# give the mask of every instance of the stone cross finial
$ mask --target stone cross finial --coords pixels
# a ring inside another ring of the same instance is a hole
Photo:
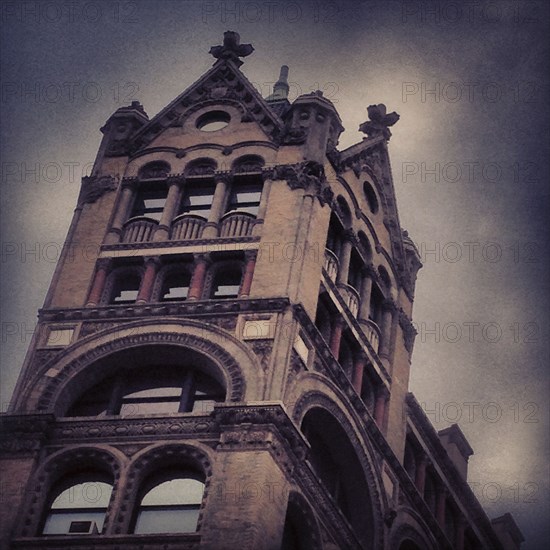
[[[212,55],[217,59],[233,60],[239,66],[243,63],[238,57],[245,57],[251,54],[255,50],[251,44],[240,44],[240,36],[237,32],[231,31],[225,31],[224,36],[223,45],[217,46],[212,46],[209,52]]]
[[[388,127],[395,124],[399,120],[400,116],[395,111],[386,115],[386,107],[383,103],[377,105],[371,105],[367,107],[368,115],[370,120],[363,123],[359,126],[359,131],[366,133],[370,137],[375,137],[382,134],[388,141],[392,135]]]

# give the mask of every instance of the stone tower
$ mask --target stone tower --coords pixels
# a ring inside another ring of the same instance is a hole
[[[367,136],[344,151],[336,148],[343,126],[334,105],[318,91],[288,101],[288,67],[283,67],[272,95],[262,98],[239,69],[253,48],[228,31],[222,44],[209,50],[216,60],[212,68],[151,120],[139,102],[117,110],[101,129],[103,136],[91,176],[83,178],[77,206],[8,414],[2,416],[2,547],[22,549],[160,549],[259,550],[440,549],[518,548],[523,536],[508,513],[491,524],[466,482],[467,460],[473,452],[456,424],[437,434],[407,388],[415,332],[411,320],[416,274],[421,265],[414,243],[400,227],[388,153],[389,129],[400,117],[381,104],[368,107],[369,119],[359,127]]]

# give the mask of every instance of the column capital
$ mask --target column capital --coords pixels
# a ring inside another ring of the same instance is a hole
[[[185,182],[186,179],[184,174],[172,174],[167,177],[166,182],[169,187],[174,185],[178,186],[182,186]]]
[[[152,264],[156,266],[160,266],[162,262],[160,256],[145,256],[144,259],[144,265],[147,266],[148,264]]]
[[[361,275],[364,277],[368,277],[374,280],[376,279],[377,273],[375,266],[371,263],[367,264],[365,264],[361,269]]]
[[[120,186],[123,188],[132,188],[138,185],[138,178],[134,176],[135,177],[123,177],[121,181]]]
[[[193,254],[193,262],[195,265],[200,263],[211,264],[212,262],[212,258],[210,253],[206,252],[207,253],[197,253]]]
[[[252,249],[254,250],[245,250],[244,254],[246,263],[247,262],[250,261],[255,261],[257,257],[258,250],[256,249]]]
[[[228,184],[232,182],[234,175],[232,171],[230,170],[227,170],[223,171],[215,171],[214,174],[214,179],[216,183],[218,182],[222,182]]]
[[[386,311],[388,311],[393,314],[394,313],[398,311],[398,307],[395,301],[391,298],[386,298],[382,303],[382,308]]]
[[[343,231],[343,240],[346,241],[350,242],[351,244],[356,245],[358,244],[358,240],[356,235],[353,229],[349,228]]]
[[[112,264],[112,258],[98,258],[96,262],[96,268],[98,269],[109,270]]]

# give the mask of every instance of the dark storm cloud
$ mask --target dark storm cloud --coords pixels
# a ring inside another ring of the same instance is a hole
[[[151,117],[212,66],[209,47],[220,42],[224,30],[236,30],[257,49],[243,64],[243,72],[267,96],[282,64],[290,65],[291,96],[319,88],[334,102],[347,128],[340,145],[342,149],[362,139],[356,128],[367,118],[366,106],[380,101],[402,116],[394,128],[390,148],[401,223],[416,241],[425,261],[417,285],[414,319],[419,330],[413,359],[411,387],[439,429],[460,417],[459,423],[476,451],[469,468],[475,491],[491,517],[512,510],[528,540],[525,549],[536,549],[548,534],[541,516],[548,508],[548,423],[546,401],[548,385],[548,238],[548,29],[550,5],[543,1],[362,1],[306,2],[62,1],[3,2],[2,7],[2,322],[2,402],[8,401],[68,227],[81,176],[87,172],[100,142],[99,128],[115,109],[139,98]],[[465,402],[479,403],[469,417]],[[498,486],[500,494],[484,491]]]

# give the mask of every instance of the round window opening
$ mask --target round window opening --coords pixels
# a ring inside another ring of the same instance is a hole
[[[199,130],[206,132],[214,132],[220,130],[224,128],[229,124],[230,120],[230,115],[223,111],[211,111],[200,116],[197,121],[196,125]]]

